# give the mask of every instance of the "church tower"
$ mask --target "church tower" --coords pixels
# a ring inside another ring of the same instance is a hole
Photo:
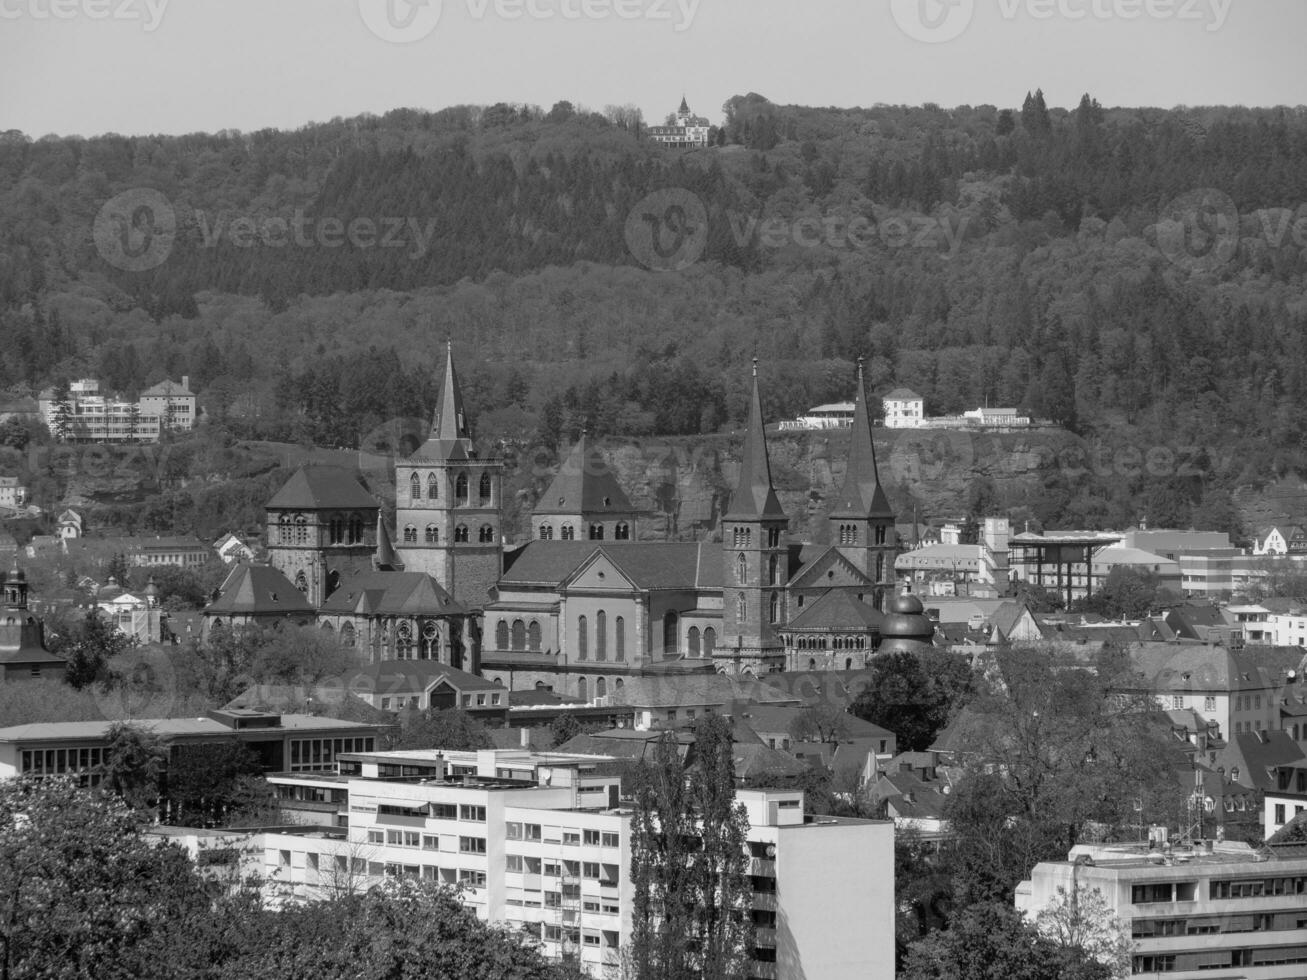
[[[479,610],[487,603],[489,590],[496,586],[502,569],[501,511],[502,467],[499,460],[479,458],[472,440],[452,355],[452,344],[448,344],[446,365],[429,438],[412,456],[397,460],[396,473],[398,558],[407,571],[425,572],[433,576],[445,590],[468,609]]]
[[[755,357],[749,415],[738,481],[722,521],[723,581],[723,642],[712,654],[719,667],[735,673],[747,668],[762,673],[784,665],[784,649],[775,629],[784,620],[784,591],[788,573],[786,534],[788,521],[772,485],[760,400]]]
[[[869,409],[865,390],[862,359],[859,357],[854,413],[846,472],[843,484],[833,503],[828,519],[831,543],[875,584],[876,608],[883,610],[883,596],[893,593],[894,569],[897,546],[894,515],[879,480]]]

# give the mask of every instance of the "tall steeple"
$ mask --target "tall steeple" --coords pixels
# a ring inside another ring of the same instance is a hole
[[[843,484],[833,503],[830,515],[832,519],[839,518],[863,519],[877,517],[893,519],[894,514],[879,480],[869,409],[865,389],[863,370],[863,359],[859,356],[857,364],[857,382],[853,422],[851,430],[847,468]]]
[[[749,521],[761,519],[787,519],[773,488],[762,416],[757,374],[757,359],[754,357],[750,410],[742,456],[740,473],[735,490],[731,496],[725,519],[732,521]]]
[[[785,587],[789,577],[788,549],[785,539],[788,520],[773,488],[763,425],[755,357],[753,368],[750,412],[737,485],[722,520],[723,578],[723,644],[714,648],[713,657],[726,672],[769,670],[783,665],[784,650],[775,629],[786,620]]]
[[[447,355],[445,372],[434,415],[431,438],[444,441],[463,440],[471,442],[460,388],[455,369],[452,352],[452,340],[447,340]]]
[[[831,542],[875,584],[875,605],[880,608],[885,594],[892,592],[895,558],[897,554],[895,516],[879,479],[863,372],[862,357],[858,361],[854,416],[851,430],[847,468],[843,484],[833,501],[828,521]]]

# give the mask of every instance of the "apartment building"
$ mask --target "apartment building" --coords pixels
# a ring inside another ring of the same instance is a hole
[[[1032,919],[1058,897],[1058,889],[1083,895],[1086,889],[1098,889],[1133,941],[1132,974],[1145,977],[1164,976],[1170,980],[1298,980],[1307,974],[1307,847],[1273,845],[1257,851],[1242,843],[1205,841],[1186,846],[1078,845],[1063,862],[1041,862],[1017,889],[1016,907]]]
[[[462,899],[483,919],[521,929],[539,941],[548,957],[574,960],[595,977],[615,968],[631,937],[635,893],[630,879],[631,811],[620,798],[620,767],[612,757],[563,753],[538,754],[524,749],[492,749],[472,752],[411,751],[340,754],[337,772],[270,775],[281,801],[283,821],[302,824],[303,831],[259,834],[248,846],[259,855],[275,901],[312,900],[367,886],[383,877],[408,875],[463,886]],[[761,980],[801,976],[838,980],[893,975],[893,827],[889,822],[809,816],[800,791],[738,790],[737,797],[747,811],[755,950],[749,976]]]
[[[194,428],[197,418],[196,396],[189,390],[189,377],[183,376],[181,383],[165,381],[146,390],[136,402],[101,391],[99,380],[81,379],[70,383],[66,400],[67,414],[61,419],[57,394],[54,388],[43,389],[38,398],[39,411],[48,428],[67,442],[102,443],[157,442],[162,431],[177,430],[188,431]]]

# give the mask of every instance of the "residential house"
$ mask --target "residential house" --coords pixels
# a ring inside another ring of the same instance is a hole
[[[224,563],[231,564],[238,561],[245,562],[254,560],[254,552],[238,537],[233,533],[229,532],[213,544],[213,550]]]
[[[900,387],[893,390],[883,397],[884,423],[887,428],[920,428],[924,420],[924,398],[907,388]]]

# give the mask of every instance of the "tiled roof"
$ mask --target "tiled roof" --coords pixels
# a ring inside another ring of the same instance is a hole
[[[336,508],[361,509],[378,509],[379,503],[359,482],[357,472],[342,467],[319,465],[307,465],[297,469],[266,505],[267,509],[301,509],[306,510]]]
[[[488,691],[500,691],[506,693],[505,689],[484,678],[433,660],[387,660],[372,664],[355,671],[346,681],[346,690],[361,690],[366,685],[369,691],[379,694],[421,693],[442,679],[459,692]],[[506,697],[503,706],[507,707]]]
[[[883,396],[884,399],[895,400],[918,400],[923,397],[908,388],[902,387],[891,390],[888,394]]]
[[[562,462],[551,484],[541,496],[533,511],[536,515],[565,514],[619,514],[634,513],[634,508],[598,448],[588,444],[584,433],[570,453]]]
[[[1240,768],[1239,783],[1264,791],[1276,790],[1279,786],[1274,773],[1275,768],[1307,765],[1307,759],[1302,750],[1285,731],[1244,732],[1231,735],[1225,747],[1217,752],[1216,764],[1230,774],[1235,766]]]
[[[790,564],[794,570],[787,583],[790,589],[821,588],[828,587],[832,584],[825,574],[834,570],[852,580],[869,586],[873,584],[872,579],[863,572],[836,547],[827,545],[803,549],[796,557],[794,548],[790,548]]]
[[[539,585],[556,586],[569,578],[596,552],[602,552],[641,589],[712,589],[722,587],[722,561],[720,544],[707,542],[608,542],[586,541],[532,541],[518,550],[500,581],[501,589],[518,585]]]
[[[426,572],[371,571],[345,576],[338,587],[322,604],[321,612],[333,614],[383,615],[409,617],[455,615],[466,615],[467,609],[455,600]]]
[[[821,596],[786,625],[786,630],[860,630],[877,629],[884,623],[884,615],[866,602],[859,601],[847,588],[835,588]]]
[[[262,565],[236,564],[221,586],[219,597],[204,610],[208,615],[256,615],[312,613],[313,609],[303,594],[278,569]]]

